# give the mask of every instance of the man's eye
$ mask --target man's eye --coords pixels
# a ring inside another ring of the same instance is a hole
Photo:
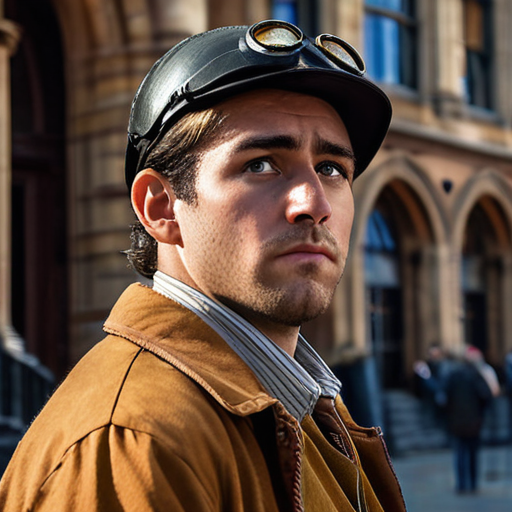
[[[258,160],[252,162],[248,164],[244,171],[257,174],[268,173],[273,172],[275,174],[276,170],[269,161],[265,160]]]
[[[321,175],[330,177],[342,175],[345,176],[345,173],[341,167],[332,163],[330,163],[326,162],[319,165],[316,170]]]

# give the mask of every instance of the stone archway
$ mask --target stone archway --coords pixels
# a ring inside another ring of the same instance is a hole
[[[361,182],[355,190],[357,210],[352,242],[354,251],[351,258],[349,276],[352,286],[351,292],[358,302],[356,315],[358,324],[354,329],[356,341],[368,351],[371,338],[370,325],[368,321],[368,299],[360,292],[369,288],[364,267],[365,255],[365,239],[369,220],[376,209],[384,212],[393,224],[397,239],[396,265],[398,269],[400,296],[395,307],[400,308],[401,312],[394,315],[402,321],[401,339],[401,375],[394,384],[403,383],[412,375],[412,363],[424,354],[429,344],[444,339],[447,321],[441,298],[443,294],[444,263],[447,258],[447,243],[448,221],[437,193],[419,166],[409,159],[398,156],[388,160],[361,177]]]
[[[455,209],[453,248],[458,263],[460,319],[460,343],[471,343],[481,348],[488,360],[496,365],[500,365],[506,352],[512,347],[512,338],[510,332],[512,325],[508,311],[508,305],[512,297],[512,209],[510,205],[512,190],[502,177],[490,171],[484,171],[468,182],[461,193]]]

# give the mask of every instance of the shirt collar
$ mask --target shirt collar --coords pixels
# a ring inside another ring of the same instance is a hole
[[[291,357],[271,340],[242,317],[221,303],[208,297],[199,291],[157,270],[154,276],[154,290],[180,304],[193,312],[218,333],[251,369],[271,396],[281,401],[290,414],[300,421],[313,410],[320,395],[335,398],[341,388],[341,384],[314,349],[299,334],[295,357]]]

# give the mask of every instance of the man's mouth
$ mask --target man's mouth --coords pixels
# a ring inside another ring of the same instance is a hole
[[[286,257],[298,259],[313,260],[319,261],[326,258],[334,262],[336,258],[332,251],[325,246],[313,244],[303,243],[291,247],[280,253],[278,257]]]

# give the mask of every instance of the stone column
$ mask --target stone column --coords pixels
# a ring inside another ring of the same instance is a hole
[[[354,46],[363,54],[364,53],[363,42],[364,10],[364,0],[349,0],[334,2],[331,0],[323,0],[323,16],[322,23],[325,31],[334,33]]]
[[[462,0],[436,0],[436,53],[437,57],[436,78],[434,97],[439,115],[443,117],[461,116],[463,109],[463,100],[462,79],[465,74],[465,49],[463,35],[463,9]]]
[[[0,0],[0,134],[0,341],[5,349],[14,355],[24,353],[24,344],[22,340],[12,327],[11,306],[11,172],[11,117],[10,82],[10,57],[16,50],[21,33],[19,27],[14,23],[3,18],[2,0]]]
[[[512,82],[512,35],[510,28],[512,21],[512,6],[509,0],[495,0],[493,12],[494,63],[495,74],[494,95],[494,103],[496,111],[498,112],[505,127],[510,129],[512,126],[512,96],[510,93],[510,85]]]

